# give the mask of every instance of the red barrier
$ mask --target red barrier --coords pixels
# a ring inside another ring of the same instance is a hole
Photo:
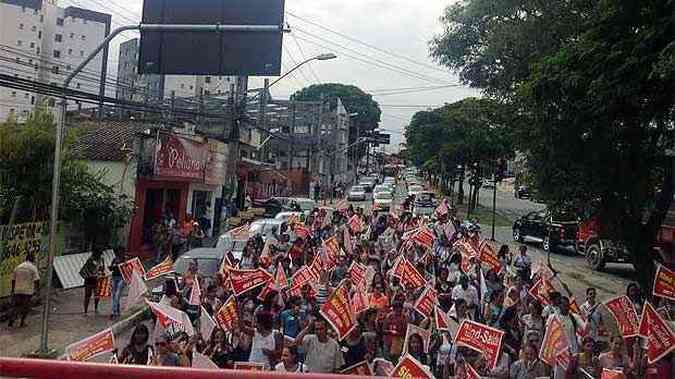
[[[275,378],[280,379],[287,378],[322,379],[349,378],[347,379],[370,378],[366,377],[310,373],[294,374],[272,372],[221,370],[212,370],[185,368],[144,366],[118,365],[52,360],[6,358],[0,356],[0,377],[46,379],[86,379],[90,378],[111,379],[166,379],[179,378],[202,379],[254,379]]]

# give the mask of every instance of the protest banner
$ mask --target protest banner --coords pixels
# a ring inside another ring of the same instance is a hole
[[[467,347],[484,355],[489,365],[490,369],[494,369],[497,365],[501,348],[502,342],[505,332],[470,320],[463,320],[459,328],[455,337],[455,343],[461,346]]]
[[[147,287],[141,276],[139,272],[135,271],[132,271],[132,278],[131,282],[129,286],[129,290],[124,302],[124,309],[127,310],[133,305],[141,301],[143,297],[148,291]]]
[[[194,350],[192,358],[192,363],[191,367],[199,369],[220,369],[209,357],[198,352]]]
[[[154,266],[147,271],[145,275],[145,280],[148,281],[152,280],[164,275],[174,272],[174,268],[172,258],[170,253],[162,262]]]
[[[373,376],[373,371],[367,361],[362,361],[340,371],[340,374],[346,375],[367,376]]]
[[[415,311],[416,311],[426,318],[430,318],[433,314],[434,308],[438,303],[438,293],[433,287],[427,286],[424,290],[421,295],[415,303],[414,306]]]
[[[251,371],[265,371],[265,366],[263,363],[247,362],[234,362],[234,370]]]
[[[291,279],[291,291],[295,290],[299,291],[305,284],[308,284],[317,280],[313,275],[308,266],[303,266],[294,273]]]
[[[97,298],[106,298],[111,297],[112,293],[112,275],[106,275],[97,279],[96,287],[94,295]]]
[[[620,370],[612,370],[605,368],[603,368],[601,374],[601,378],[599,379],[624,379],[626,378],[624,373]]]
[[[68,360],[84,362],[102,354],[110,352],[115,349],[115,341],[112,329],[106,329],[80,341],[67,346],[65,352]]]
[[[434,311],[435,315],[435,323],[434,325],[437,330],[447,331],[451,337],[454,341],[459,325],[456,320],[448,316],[449,315],[440,308],[441,307],[436,306]]]
[[[313,260],[309,266],[308,265],[309,272],[313,278],[315,282],[319,282],[321,277],[321,273],[325,270],[328,270],[324,267],[320,252],[319,253],[315,255]]]
[[[675,273],[664,266],[658,263],[654,281],[653,288],[653,294],[657,296],[675,301]]]
[[[133,271],[137,271],[141,276],[141,277],[145,277],[146,272],[142,263],[138,257],[136,257],[127,261],[117,265],[124,280],[127,285],[131,283],[132,279],[131,275]]]
[[[552,317],[548,321],[539,354],[539,358],[545,363],[554,368],[561,352],[567,351],[569,345],[560,320],[556,317]]]
[[[216,323],[221,329],[227,332],[232,331],[239,320],[238,310],[236,298],[233,294],[228,299],[221,307],[215,315],[214,315]]]
[[[261,268],[253,270],[230,269],[229,276],[230,286],[236,297],[258,287],[266,284],[273,278],[268,272]]]
[[[353,250],[351,234],[350,235],[349,228],[344,227],[343,232],[343,244],[347,253],[350,257],[353,255]]]
[[[649,302],[645,302],[638,330],[639,335],[647,339],[647,352],[648,364],[653,364],[666,356],[675,349],[675,333],[668,323],[660,315]]]
[[[638,317],[632,302],[629,297],[624,295],[616,297],[604,302],[604,304],[615,319],[617,323],[619,330],[624,338],[633,337],[637,335],[638,333],[639,322]]]
[[[480,246],[479,255],[479,261],[489,270],[496,272],[500,272],[502,268],[501,262],[498,257],[494,249],[487,240],[484,240]]]
[[[152,302],[146,300],[146,302],[156,317],[158,322],[161,327],[166,328],[172,327],[184,332],[190,336],[194,336],[195,332],[191,322],[187,314],[181,310],[175,308],[165,304]]]
[[[353,315],[357,315],[369,309],[369,305],[370,307],[368,296],[367,297],[361,289],[357,289],[352,296],[351,300],[351,304]]]
[[[337,262],[340,251],[340,246],[336,236],[335,235],[323,241],[322,246],[328,257],[331,261]]]
[[[422,379],[431,379],[435,377],[424,368],[422,364],[413,357],[408,354],[401,358],[398,364],[394,369],[390,377],[392,378],[413,379],[411,378]]]
[[[338,340],[343,340],[356,326],[356,322],[352,310],[349,294],[344,281],[334,290],[334,291],[326,303],[321,306],[320,313],[328,322],[333,328],[337,334]]]
[[[204,341],[209,341],[216,326],[217,326],[215,321],[209,314],[203,306],[201,308],[201,312],[199,321],[200,333]]]
[[[410,340],[414,335],[418,335],[422,339],[423,349],[424,353],[429,353],[429,348],[431,336],[431,331],[430,331],[409,323],[407,326],[406,333],[404,341],[403,352],[404,354],[408,352],[408,348]]]

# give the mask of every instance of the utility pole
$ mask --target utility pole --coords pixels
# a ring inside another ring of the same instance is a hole
[[[294,155],[293,153],[292,138],[295,132],[296,118],[296,105],[295,101],[291,101],[291,124],[289,128],[288,139],[288,145],[287,143],[288,151],[288,169],[289,175],[293,164],[293,159]]]
[[[266,111],[268,98],[267,97],[269,86],[269,79],[265,79],[263,88],[261,90],[259,102],[258,118],[258,122],[259,130],[268,131],[267,126]],[[263,156],[268,155],[265,153],[267,149],[263,149],[262,152]]]

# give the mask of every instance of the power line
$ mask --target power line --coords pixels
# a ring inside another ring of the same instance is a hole
[[[290,50],[284,45],[283,44],[283,49],[286,54],[290,60],[294,67],[299,65],[298,64],[296,60],[295,60],[290,52]],[[306,84],[311,84],[311,80],[308,79],[304,72],[302,67],[299,67],[297,71],[298,72],[299,72]]]
[[[307,60],[307,58],[298,40],[295,36],[295,35],[291,33],[291,37],[292,37],[296,45],[297,46],[303,60],[303,61]],[[315,69],[314,71],[312,62],[308,62],[307,66],[312,74],[316,80],[316,84],[321,84],[321,81],[316,74]]]
[[[376,96],[385,96],[398,95],[415,93],[435,91],[444,89],[458,87],[463,87],[460,85],[449,85],[445,86],[440,86],[431,88],[426,88],[413,90],[397,91],[378,93],[370,93],[371,95]]]
[[[350,36],[317,23],[295,14],[289,11],[284,12],[290,16],[322,29],[346,39],[357,43],[372,49],[391,56],[401,59],[405,60],[414,64],[447,74],[447,71],[437,67],[420,62],[400,54],[373,45]]]

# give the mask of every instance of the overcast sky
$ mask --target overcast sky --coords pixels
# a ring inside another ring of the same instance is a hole
[[[278,83],[272,90],[273,97],[285,98],[302,87],[317,83],[334,82],[355,85],[366,91],[374,94],[383,111],[380,128],[392,133],[392,143],[397,144],[403,140],[402,130],[416,111],[424,109],[416,106],[434,106],[472,96],[480,96],[477,91],[461,86],[426,89],[420,92],[386,95],[399,90],[411,88],[414,92],[423,87],[437,87],[459,84],[457,76],[437,65],[428,57],[428,42],[434,34],[441,30],[439,18],[444,8],[455,1],[448,0],[286,0],[286,11],[300,17],[286,16],[286,21],[294,31],[284,36],[283,71],[292,68],[295,62],[326,52],[334,52],[339,59],[311,63]],[[71,5],[112,14],[113,27],[140,21],[142,0],[60,0],[61,7]],[[120,42],[139,35],[129,32],[114,40],[111,56],[111,72],[116,72],[117,48]],[[261,86],[262,78],[252,78],[249,87],[254,88]],[[380,48],[386,52],[377,51],[354,40]],[[343,34],[350,40],[331,31]],[[398,149],[393,146],[387,150]]]

